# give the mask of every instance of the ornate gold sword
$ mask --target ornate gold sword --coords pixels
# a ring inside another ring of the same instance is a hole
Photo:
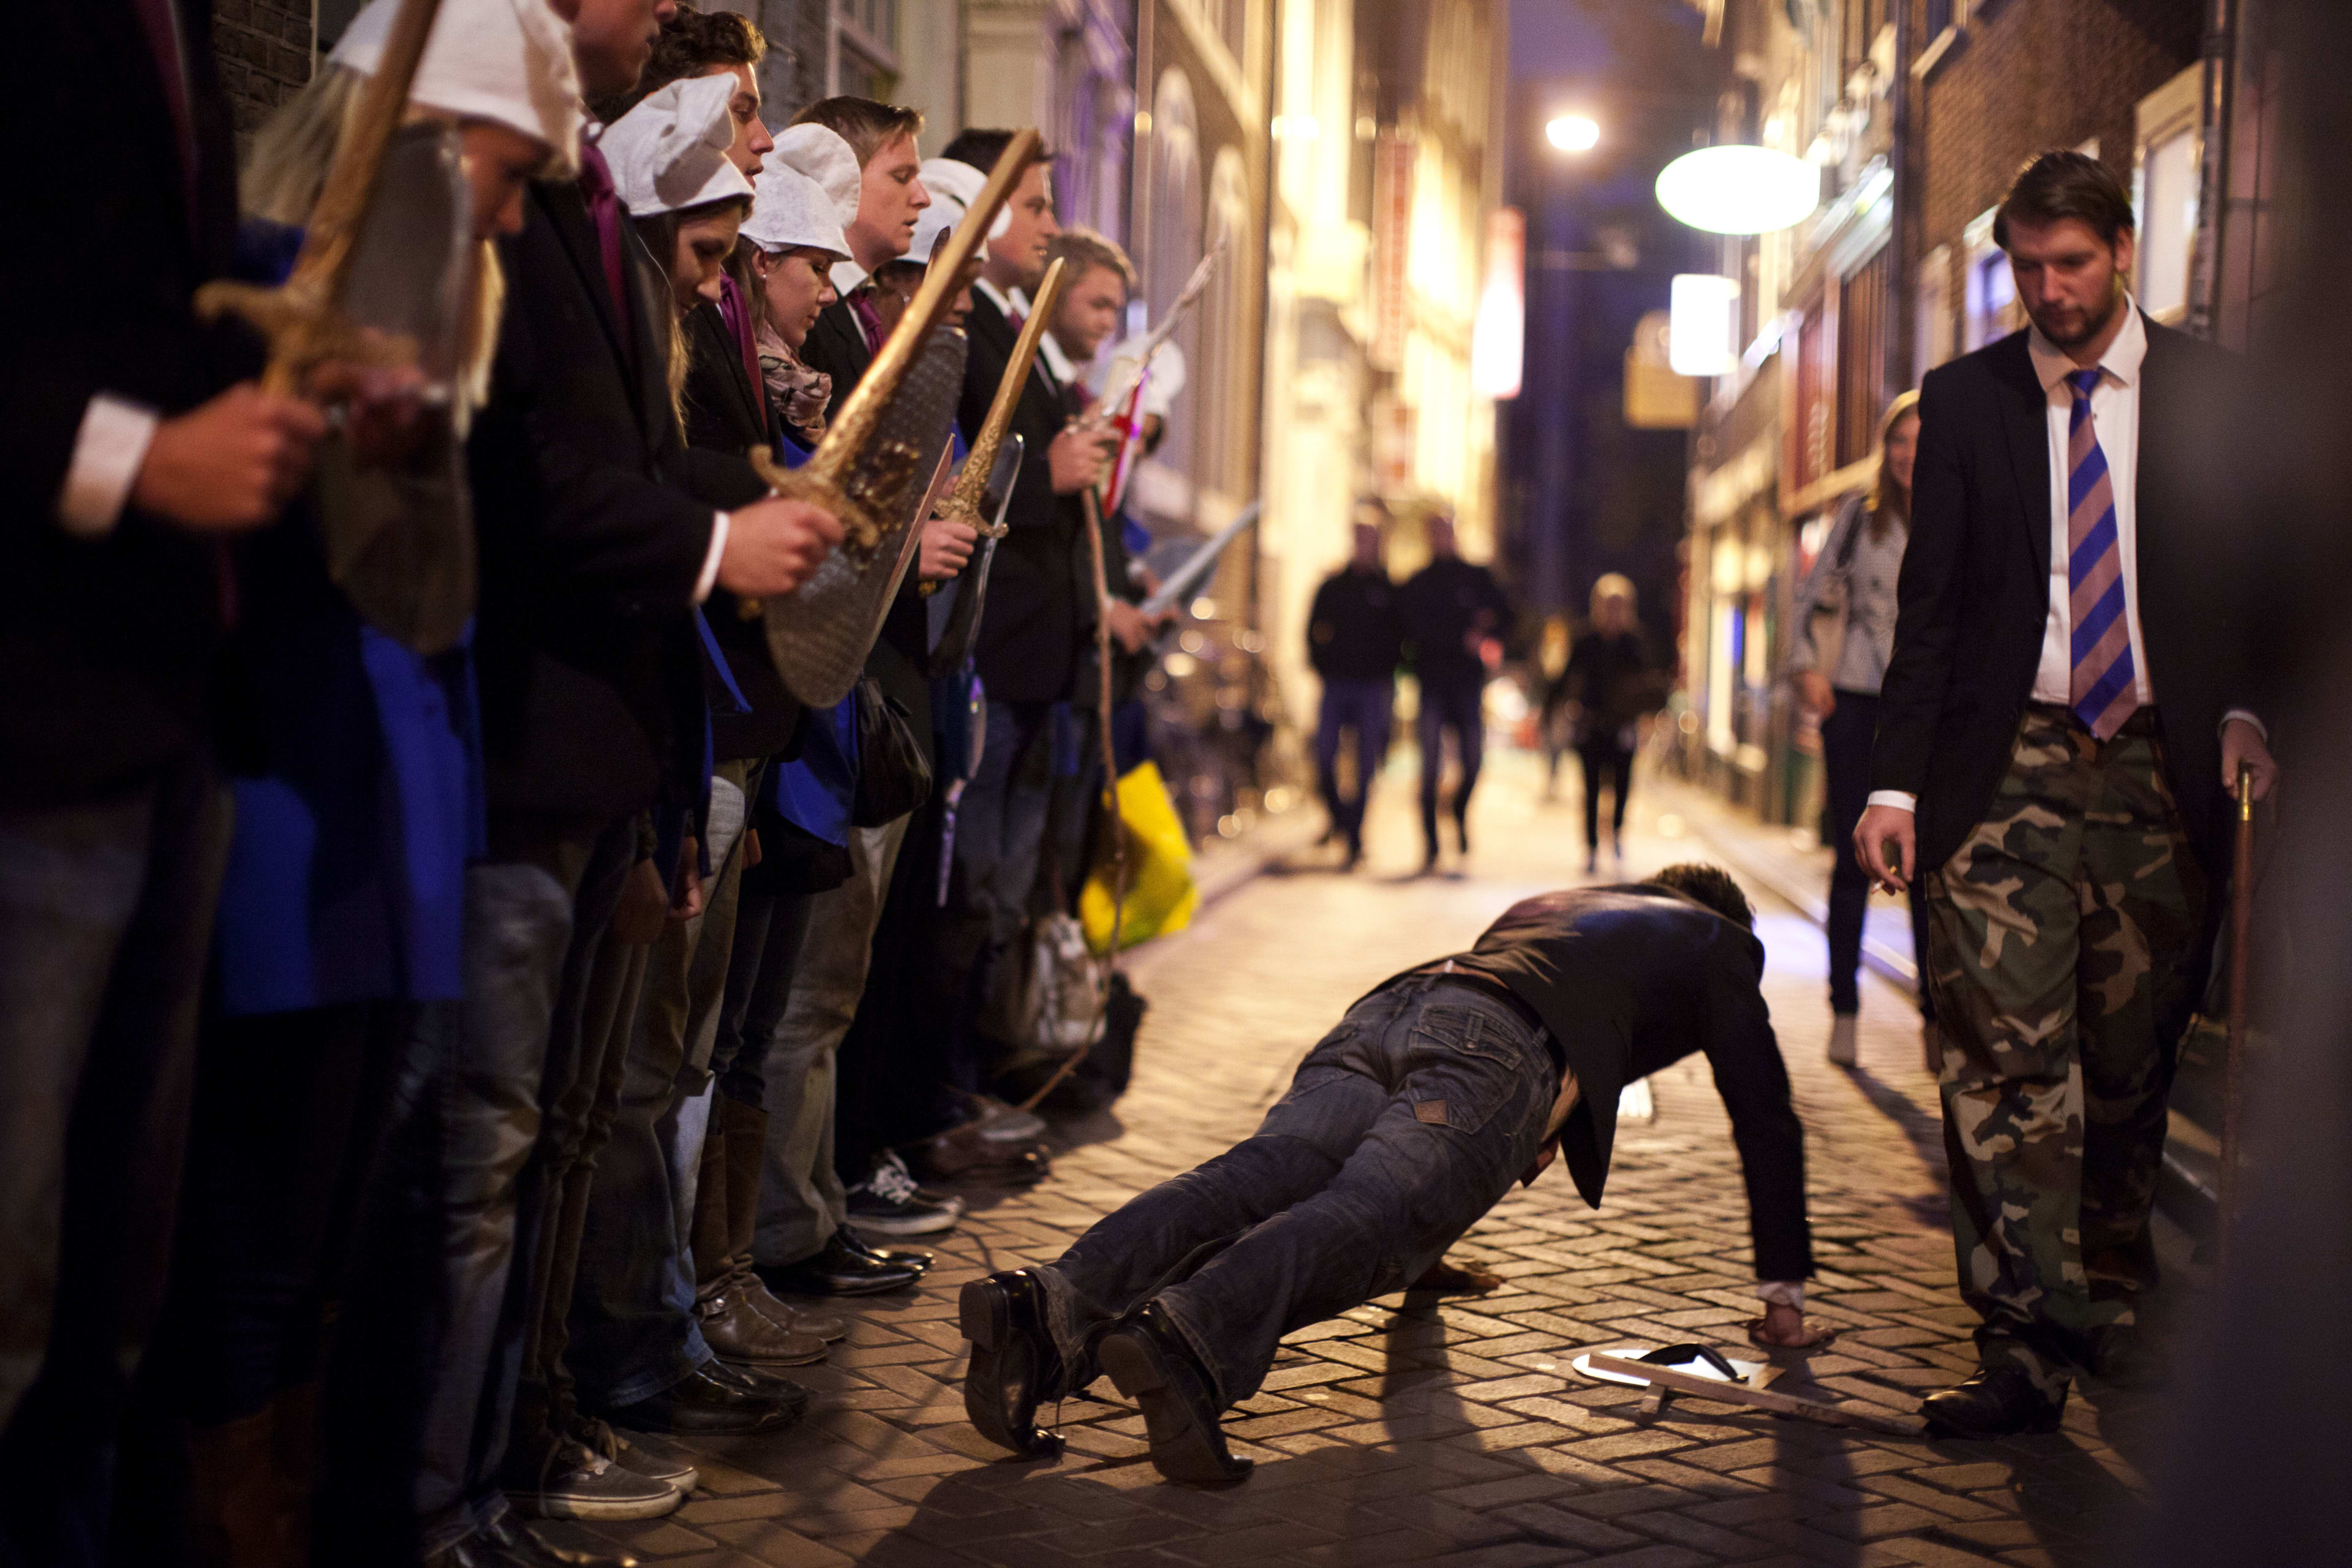
[[[199,288],[194,301],[199,315],[209,321],[228,310],[245,318],[270,342],[270,353],[262,385],[274,393],[291,393],[302,373],[331,358],[394,365],[415,363],[415,342],[357,331],[343,315],[340,305],[359,228],[372,203],[388,145],[405,118],[411,87],[440,5],[440,0],[401,0],[379,67],[361,89],[355,108],[336,149],[288,281],[273,289],[219,279]]]
[[[985,487],[1066,279],[1066,261],[1058,257],[1051,263],[1037,290],[986,417],[952,489],[938,510],[938,516],[970,525],[984,537],[1002,537],[1005,527],[989,520],[984,510]],[[940,584],[926,581],[919,590],[926,597],[936,591]]]

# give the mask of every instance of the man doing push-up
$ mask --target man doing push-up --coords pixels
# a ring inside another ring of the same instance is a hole
[[[1363,997],[1310,1053],[1256,1133],[1220,1156],[1140,1195],[1097,1224],[1056,1261],[971,1281],[961,1291],[961,1329],[973,1346],[965,1388],[966,1411],[984,1436],[1021,1453],[1052,1453],[1059,1439],[1035,1426],[1035,1408],[1107,1374],[1143,1409],[1154,1466],[1171,1481],[1238,1480],[1250,1467],[1227,1450],[1218,1415],[1257,1392],[1284,1334],[1417,1281],[1518,1179],[1531,1181],[1558,1153],[1589,1205],[1601,1201],[1621,1088],[1696,1051],[1705,1053],[1730,1115],[1745,1176],[1764,1318],[1750,1331],[1761,1343],[1812,1343],[1801,1317],[1802,1280],[1812,1271],[1803,1193],[1802,1136],[1759,985],[1764,956],[1744,894],[1720,868],[1685,863],[1639,884],[1555,891],[1515,905],[1465,952],[1406,971]]]

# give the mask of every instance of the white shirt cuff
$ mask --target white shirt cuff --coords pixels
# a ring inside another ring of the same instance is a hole
[[[2240,709],[2233,709],[2226,711],[2221,722],[2221,729],[2225,730],[2230,723],[2236,721],[2242,721],[2253,728],[2267,746],[2270,738],[2267,727],[2259,717],[2250,710]]]
[[[692,600],[693,605],[699,605],[708,600],[716,584],[730,526],[730,516],[728,512],[721,511],[714,513],[714,524],[705,562],[697,580]]]
[[[110,533],[118,523],[161,419],[153,409],[103,393],[92,396],[79,426],[58,506],[58,522],[70,535],[95,539]]]
[[[1916,813],[1916,796],[1907,792],[1883,790],[1871,792],[1866,800],[1866,806],[1888,806],[1909,813]]]
[[[1768,1304],[1783,1306],[1801,1311],[1804,1299],[1804,1286],[1802,1281],[1764,1281],[1758,1284],[1757,1290],[1758,1297]]]

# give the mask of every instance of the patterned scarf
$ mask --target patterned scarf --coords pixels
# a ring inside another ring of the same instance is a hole
[[[831,391],[831,377],[804,364],[769,324],[761,323],[758,329],[755,346],[765,385],[788,423],[813,438],[821,437],[825,426],[825,413]]]

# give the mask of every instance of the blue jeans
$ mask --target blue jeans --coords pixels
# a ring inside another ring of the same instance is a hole
[[[1451,806],[1458,832],[1466,841],[1466,817],[1483,759],[1483,679],[1465,681],[1422,682],[1416,724],[1422,764],[1420,795],[1421,816],[1427,853],[1433,858],[1438,851],[1437,807],[1444,757],[1443,742],[1445,731],[1454,731],[1461,772]]]
[[[1352,847],[1359,846],[1370,789],[1388,750],[1392,720],[1393,681],[1385,679],[1328,679],[1324,682],[1315,743],[1318,779],[1333,826],[1347,837]],[[1347,731],[1352,731],[1355,742],[1357,793],[1353,801],[1343,801],[1339,793],[1338,766]]]
[[[1156,1299],[1214,1377],[1223,1405],[1255,1394],[1285,1334],[1409,1285],[1502,1196],[1536,1158],[1562,1077],[1546,1035],[1497,996],[1455,981],[1423,976],[1397,983],[1360,1001],[1300,1064],[1290,1089],[1251,1138],[1192,1172],[1159,1184],[1097,1224],[1056,1261],[1037,1270],[1047,1290],[1052,1328],[1066,1359],[1075,1361],[1091,1331]]]
[[[100,804],[0,812],[0,1563],[76,1564],[102,1561],[118,1416],[163,1295],[189,1113],[199,992],[230,831],[230,808],[205,754],[193,752],[125,795]]]

